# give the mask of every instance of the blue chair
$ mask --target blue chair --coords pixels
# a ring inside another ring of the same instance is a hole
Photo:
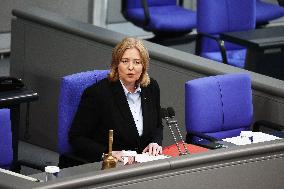
[[[208,147],[207,145],[225,138],[229,138],[240,135],[240,131],[250,130],[253,122],[253,110],[252,97],[251,80],[249,74],[239,73],[237,74],[230,74],[213,76],[201,78],[189,81],[185,83],[185,119],[187,135],[186,138],[186,142]],[[267,121],[258,121],[253,126],[253,131],[259,131],[261,126],[280,131],[283,129],[283,126],[271,123]]]
[[[197,31],[196,54],[203,57],[228,64],[234,66],[242,68],[244,67],[245,60],[246,54],[246,50],[244,47],[227,42],[222,41],[219,37],[219,33],[237,31],[250,30],[255,28],[255,0],[220,0],[216,1],[208,0],[197,0]]]
[[[21,166],[25,166],[28,167],[42,171],[44,171],[44,166],[45,168],[46,164],[41,164],[31,161],[33,160],[22,159],[18,159],[18,161],[17,162],[13,162],[14,153],[13,152],[13,144],[11,123],[10,116],[11,112],[10,109],[0,109],[0,168],[11,170],[15,172],[20,172],[21,168]]]
[[[79,156],[74,154],[68,140],[68,136],[69,130],[78,107],[83,91],[89,86],[93,84],[106,77],[109,72],[108,70],[94,70],[92,71],[88,71],[74,74],[63,77],[61,81],[61,87],[58,104],[58,151],[60,155],[59,160],[59,167],[62,168],[88,163],[85,159],[80,158]]]
[[[10,110],[8,109],[0,109],[0,167],[6,169],[10,169],[12,164],[13,158],[12,138],[11,124],[10,117]]]
[[[172,36],[176,36],[183,35],[190,32],[194,28],[196,28],[196,12],[182,7],[178,5],[176,0],[122,0],[122,13],[126,19],[135,25],[142,28],[147,31],[153,32],[157,38],[162,38]]]
[[[280,4],[282,3],[282,6],[280,6],[275,4],[264,2],[260,0],[256,0],[256,24],[257,26],[262,25],[268,24],[269,22],[270,21],[281,17],[284,16],[284,7],[281,7],[284,5],[283,3],[284,1],[279,1],[279,5]]]

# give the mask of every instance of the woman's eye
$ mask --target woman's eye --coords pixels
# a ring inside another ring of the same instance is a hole
[[[134,62],[136,63],[134,64],[140,64],[142,63],[138,60]]]

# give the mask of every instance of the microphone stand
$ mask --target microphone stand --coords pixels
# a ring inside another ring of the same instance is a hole
[[[182,155],[190,154],[186,146],[182,136],[179,128],[178,123],[175,119],[174,121],[175,113],[175,112],[173,108],[172,107],[168,107],[167,110],[168,113],[170,118],[173,120],[171,121],[174,125],[177,131],[182,144],[184,148],[185,152],[182,153]]]
[[[184,155],[186,154],[182,152],[179,145],[176,137],[174,132],[172,128],[173,121],[169,120],[169,117],[167,109],[163,108],[161,108],[162,118],[166,120],[166,124],[168,125],[170,131],[176,145],[179,152],[179,155]]]

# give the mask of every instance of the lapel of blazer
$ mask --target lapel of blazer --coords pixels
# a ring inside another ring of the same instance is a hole
[[[143,122],[143,135],[149,132],[149,129],[151,117],[151,106],[150,108],[151,102],[151,97],[147,88],[143,87],[141,87],[141,104],[142,108]]]
[[[125,120],[125,122],[130,126],[127,128],[122,128],[122,130],[126,130],[128,136],[130,133],[133,135],[128,137],[136,136],[134,137],[138,139],[139,135],[137,130],[136,127],[132,114],[127,101],[124,91],[119,80],[117,81],[112,83],[113,87],[113,91],[115,103],[117,104],[119,110]],[[124,127],[123,125],[122,127]]]

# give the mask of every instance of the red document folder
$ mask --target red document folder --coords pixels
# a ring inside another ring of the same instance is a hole
[[[172,144],[174,145],[167,146],[163,148],[163,154],[166,155],[170,156],[175,157],[179,156],[179,152],[177,147],[176,144]],[[204,152],[208,151],[210,149],[205,148],[190,144],[186,144],[185,142],[185,144],[190,154],[192,154]],[[185,152],[184,148],[181,142],[178,142],[180,148],[182,152]]]

